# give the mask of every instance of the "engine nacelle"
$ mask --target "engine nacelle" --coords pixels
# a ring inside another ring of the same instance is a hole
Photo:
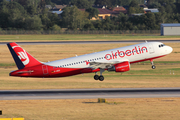
[[[116,63],[113,67],[108,69],[108,71],[112,71],[121,72],[125,72],[130,70],[130,63],[127,61],[117,64]]]

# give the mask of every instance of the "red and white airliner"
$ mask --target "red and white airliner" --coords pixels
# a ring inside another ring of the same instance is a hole
[[[167,46],[160,42],[147,42],[139,44],[113,49],[108,50],[89,54],[73,57],[44,63],[37,60],[17,44],[13,42],[14,43],[8,43],[7,45],[11,53],[18,68],[18,70],[10,72],[10,76],[31,77],[62,77],[75,75],[84,73],[88,73],[95,72],[94,80],[99,80],[103,82],[104,78],[102,74],[105,70],[109,71],[122,72],[129,71],[130,69],[130,64],[145,61],[150,60],[153,69],[155,69],[155,65],[153,63],[153,59],[159,58],[171,53],[173,49],[169,46]],[[97,75],[97,72],[100,72],[100,75]]]

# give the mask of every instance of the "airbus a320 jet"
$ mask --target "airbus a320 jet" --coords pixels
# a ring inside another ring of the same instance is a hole
[[[83,55],[49,62],[44,63],[37,60],[17,44],[15,42],[11,43],[8,43],[7,45],[11,53],[18,68],[18,70],[12,71],[9,76],[30,77],[41,77],[45,78],[47,77],[51,78],[52,77],[63,77],[75,75],[85,73],[90,73],[94,72],[95,73],[94,78],[96,80],[104,81],[104,77],[102,74],[105,70],[110,71],[121,72],[125,72],[130,70],[130,64],[144,61],[151,60],[150,61],[152,65],[152,69],[156,68],[153,62],[153,59],[159,58],[167,55],[171,53],[173,49],[169,46],[167,46],[160,42],[147,42],[124,47],[117,48],[99,52]],[[100,75],[97,74],[97,72],[100,72]]]

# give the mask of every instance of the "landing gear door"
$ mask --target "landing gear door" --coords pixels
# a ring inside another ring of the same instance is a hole
[[[150,43],[148,44],[149,48],[149,53],[151,54],[155,52],[152,44]]]
[[[42,65],[42,70],[44,75],[48,74],[48,69],[47,65]]]

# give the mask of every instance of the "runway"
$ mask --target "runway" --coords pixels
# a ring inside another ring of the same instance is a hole
[[[180,88],[110,88],[108,89],[60,89],[40,90],[0,90],[0,100],[26,100],[45,99],[84,99],[103,98],[159,98],[166,97],[164,98],[171,97],[180,97]],[[98,44],[117,43],[134,43],[145,42],[145,40],[134,40],[136,41],[131,40],[127,40],[125,41],[67,41],[47,42],[16,42],[19,44]],[[158,40],[161,42],[180,42],[180,40]],[[0,42],[0,45],[5,45],[8,43],[6,42]],[[150,41],[159,41],[157,40],[147,40]]]
[[[119,41],[113,40],[109,40],[107,41],[54,41],[46,42],[48,41],[36,42],[17,42],[15,43],[23,45],[30,44],[34,45],[41,44],[107,44],[112,43],[110,44],[115,43],[113,44],[118,43],[141,43],[146,41],[149,42],[156,42],[154,41],[159,42],[164,42],[162,43],[172,42],[180,42],[180,40],[123,40]],[[10,42],[0,42],[0,45],[5,45]]]
[[[84,99],[103,98],[161,98],[176,97],[180,97],[180,88],[110,88],[108,89],[60,89],[40,90],[0,90],[0,100],[26,100],[45,99]]]

